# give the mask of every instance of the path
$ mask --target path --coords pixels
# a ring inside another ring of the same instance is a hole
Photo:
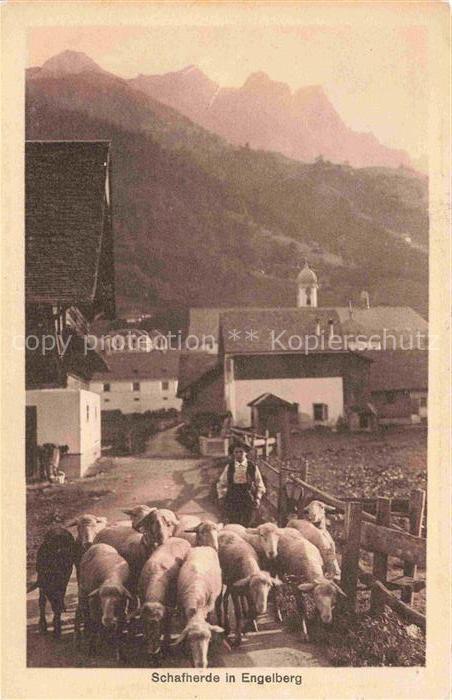
[[[145,453],[146,457],[192,458],[193,456],[177,439],[177,432],[180,426],[178,425],[174,427],[158,433],[150,438],[147,443]]]
[[[140,503],[162,507],[169,507],[178,513],[193,514],[217,520],[217,516],[211,495],[212,484],[216,481],[222,467],[208,459],[171,457],[161,458],[150,458],[147,454],[141,457],[117,458],[116,470],[121,476],[116,492],[107,494],[89,510],[97,515],[104,515],[112,522],[125,520],[121,508]],[[227,652],[221,643],[214,645],[210,659],[210,665],[215,667],[235,667],[258,666],[281,667],[326,666],[327,662],[315,648],[300,642],[299,635],[285,631],[273,620],[272,616],[268,615],[260,621],[260,631],[247,634],[239,648]],[[77,587],[74,573],[69,584],[66,599],[67,610],[63,615],[63,632],[61,640],[55,641],[51,634],[41,636],[38,631],[38,591],[27,596],[27,648],[28,666],[47,667],[114,667],[118,665],[112,657],[110,648],[102,648],[95,658],[89,659],[85,653],[74,648],[73,641],[73,624],[77,595]],[[149,445],[150,450],[174,450],[174,428],[152,439]],[[139,638],[127,650],[128,666],[143,667],[150,665],[140,652]],[[190,667],[190,663],[179,647],[175,647],[162,665],[170,667]]]

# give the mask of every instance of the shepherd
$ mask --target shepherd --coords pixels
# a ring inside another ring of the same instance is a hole
[[[236,523],[248,527],[257,518],[261,500],[266,490],[262,477],[256,464],[247,458],[244,448],[240,446],[236,446],[233,451],[233,456],[223,471],[217,483],[217,491],[219,504],[224,512],[225,520],[230,523]]]

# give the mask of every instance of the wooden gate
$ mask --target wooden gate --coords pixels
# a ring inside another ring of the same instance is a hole
[[[37,445],[37,406],[26,406],[26,453],[25,457],[26,461],[26,481],[29,482],[39,478],[39,473],[38,452]]]

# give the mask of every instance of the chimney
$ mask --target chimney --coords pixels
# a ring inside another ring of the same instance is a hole
[[[363,308],[368,309],[370,308],[370,304],[369,293],[366,291],[362,291],[360,295],[361,304]]]

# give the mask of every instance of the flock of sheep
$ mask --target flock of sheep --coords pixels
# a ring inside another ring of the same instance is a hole
[[[206,668],[210,641],[213,634],[230,633],[228,606],[231,597],[235,615],[235,643],[239,645],[245,621],[257,628],[257,618],[266,612],[268,597],[281,583],[281,576],[285,575],[296,581],[300,590],[311,595],[323,623],[330,624],[337,596],[343,593],[336,582],[340,575],[333,541],[326,527],[325,504],[313,500],[305,510],[306,519],[292,519],[284,529],[269,522],[252,529],[234,524],[224,525],[188,515],[177,516],[173,511],[140,505],[124,511],[131,519],[130,525],[116,524],[108,525],[105,518],[85,514],[68,523],[65,528],[57,525],[48,531],[37,553],[37,581],[27,589],[39,588],[40,631],[47,631],[45,608],[48,599],[54,614],[54,635],[60,636],[65,593],[74,564],[77,572],[78,598],[74,629],[75,643],[80,644],[83,631],[90,655],[95,652],[99,633],[108,634],[118,660],[122,659],[122,638],[124,630],[130,633],[139,629],[143,636],[145,653],[154,656],[171,643],[172,617],[176,611],[182,616],[184,627],[173,644],[185,641],[195,667]],[[78,530],[75,538],[67,528]],[[306,625],[303,620],[303,631],[307,639]],[[212,624],[215,611],[217,624]]]

